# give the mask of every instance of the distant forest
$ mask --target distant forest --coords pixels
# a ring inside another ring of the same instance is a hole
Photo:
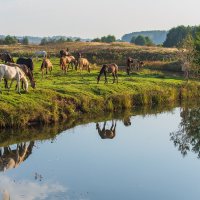
[[[153,31],[148,31],[134,32],[127,34],[123,35],[121,40],[123,41],[130,42],[133,37],[136,37],[140,35],[145,37],[149,37],[152,41],[153,43],[157,45],[162,44],[163,44],[166,39],[168,31],[155,30]]]

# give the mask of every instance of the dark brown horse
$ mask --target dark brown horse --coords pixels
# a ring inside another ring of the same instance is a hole
[[[97,78],[97,84],[99,83],[101,75],[104,74],[105,78],[105,83],[106,83],[108,82],[107,77],[107,73],[112,73],[113,79],[113,83],[115,83],[116,78],[117,80],[117,84],[118,82],[118,66],[115,64],[104,64],[101,69],[99,74]]]
[[[60,57],[67,56],[68,56],[70,55],[68,47],[66,50],[62,49],[61,51],[60,49]]]
[[[134,59],[130,57],[128,57],[127,60],[127,66],[126,70],[128,75],[130,75],[130,72],[134,69],[138,71],[143,67],[144,63],[143,62],[138,60],[139,59]]]
[[[8,62],[13,63],[14,63],[14,61],[12,57],[9,53],[1,53],[0,55],[0,59],[6,63]]]

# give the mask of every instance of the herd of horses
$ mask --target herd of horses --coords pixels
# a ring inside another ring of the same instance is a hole
[[[35,82],[33,73],[34,69],[33,58],[25,58],[21,57],[17,59],[16,64],[10,54],[10,53],[0,53],[0,59],[5,63],[0,65],[0,83],[4,78],[5,88],[10,89],[14,80],[18,81],[17,82],[16,89],[20,95],[20,82],[22,82],[22,88],[26,91],[28,91],[28,83],[27,76],[29,80],[32,88],[35,88]],[[80,73],[85,69],[90,73],[91,69],[90,62],[86,58],[82,57],[81,53],[78,54],[78,59],[71,55],[68,50],[60,50],[60,67],[62,71],[66,74],[70,66],[76,70],[80,69]],[[100,70],[99,74],[97,77],[97,83],[99,83],[101,76],[104,75],[106,84],[108,82],[107,77],[108,73],[112,74],[113,78],[113,83],[118,82],[118,73],[119,67],[114,63],[112,64],[104,64]],[[53,65],[47,55],[47,51],[39,51],[34,54],[38,60],[38,56],[42,56],[43,60],[41,66],[42,77],[44,77],[44,73],[48,74],[49,71],[50,75],[53,69]],[[139,70],[145,64],[141,61],[128,57],[126,65],[126,71],[129,76],[132,69]],[[11,80],[10,86],[8,86],[8,80]],[[0,93],[1,91],[1,85],[0,87]]]

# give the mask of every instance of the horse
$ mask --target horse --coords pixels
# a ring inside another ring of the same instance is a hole
[[[19,64],[23,64],[27,66],[31,71],[32,73],[34,68],[33,60],[30,58],[25,58],[21,57],[19,58],[18,58],[16,63]]]
[[[138,60],[139,59],[134,59],[130,57],[128,57],[127,60],[127,66],[126,70],[128,75],[130,75],[130,71],[134,70],[133,69],[133,66],[138,72],[141,68],[142,66],[143,68],[144,63],[143,62]]]
[[[81,71],[84,69],[86,69],[90,74],[90,65],[89,61],[85,58],[79,57],[76,67],[77,69],[79,65],[80,72]]]
[[[19,94],[21,94],[20,91],[20,80],[22,80],[24,82],[25,86],[25,91],[28,92],[28,82],[26,78],[25,74],[20,68],[16,66],[14,67],[3,64],[0,64],[0,83],[3,78],[5,78],[7,80],[11,80],[11,83],[9,89],[8,87],[8,91],[10,91],[10,89],[14,80],[18,81],[17,82],[17,90]],[[2,93],[1,86],[0,88],[0,93]]]
[[[65,74],[67,72],[70,64],[72,65],[72,70],[74,65],[76,70],[77,70],[77,62],[74,56],[62,56],[60,59],[60,66],[61,70],[65,71]]]
[[[70,56],[69,51],[69,49],[66,50],[62,49],[64,50],[60,50],[60,57],[66,56]]]
[[[14,67],[19,67],[21,70],[22,68],[22,70],[29,79],[30,81],[32,89],[33,88],[35,88],[35,82],[33,74],[31,70],[27,66],[23,64],[20,64],[10,63],[8,61],[7,65]],[[23,81],[22,83],[22,89],[23,87]]]
[[[46,74],[47,74],[49,70],[50,73],[50,75],[53,68],[53,66],[51,62],[48,58],[44,58],[41,66],[42,75],[42,79],[44,75],[44,69],[46,69]]]
[[[115,79],[117,79],[117,84],[118,82],[118,66],[115,64],[104,64],[101,69],[99,74],[97,78],[97,84],[99,83],[101,75],[104,74],[105,78],[105,83],[108,83],[107,77],[107,73],[112,73],[113,79],[113,83],[115,83]]]
[[[32,58],[35,57],[36,57],[37,62],[38,61],[38,57],[47,58],[47,52],[45,51],[36,51],[32,57]]]
[[[106,129],[106,123],[105,121],[103,127],[101,130],[99,123],[96,123],[96,128],[102,140],[103,139],[113,139],[115,137],[116,133],[116,121],[115,124],[113,120],[112,119],[112,124],[110,129]]]
[[[14,63],[14,61],[11,55],[9,54],[11,53],[1,53],[0,55],[0,59],[6,63],[9,62]]]

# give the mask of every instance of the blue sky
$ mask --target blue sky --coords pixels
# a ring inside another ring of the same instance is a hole
[[[105,35],[112,34],[119,38],[125,33],[146,30],[167,30],[178,25],[200,25],[200,16],[199,12],[200,4],[200,0],[125,0],[121,1],[117,0],[55,0],[0,0],[0,25],[1,29],[0,34],[21,35],[44,36],[62,35],[69,36],[78,36],[84,38],[91,38],[100,37]]]

